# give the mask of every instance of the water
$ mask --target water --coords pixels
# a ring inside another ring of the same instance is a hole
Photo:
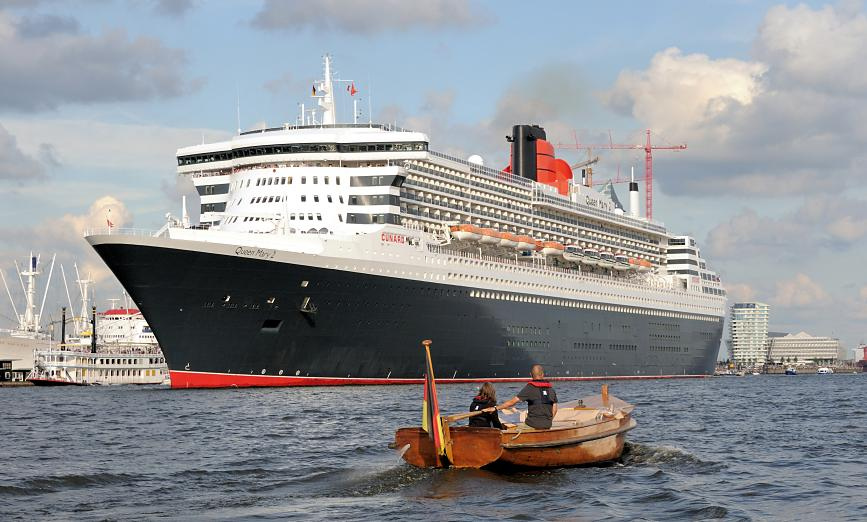
[[[614,465],[501,474],[482,470],[417,470],[398,460],[396,452],[387,448],[396,427],[419,423],[421,386],[281,389],[174,390],[136,387],[0,389],[0,519],[181,519],[185,520],[290,519],[404,520],[409,519],[612,520],[721,519],[738,520],[867,520],[867,466],[864,461],[867,438],[867,375],[729,377],[696,380],[614,381],[611,393],[636,404],[637,429],[631,432],[623,461]],[[466,410],[474,393],[473,385],[440,386],[442,408],[449,413]],[[558,395],[564,400],[597,392],[599,383],[557,383]],[[497,386],[501,401],[520,387],[514,384]]]

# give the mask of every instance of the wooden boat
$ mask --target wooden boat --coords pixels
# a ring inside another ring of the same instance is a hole
[[[451,425],[456,422],[483,412],[475,412],[442,417],[443,432],[449,458],[439,455],[428,432],[419,427],[397,429],[392,447],[401,451],[405,461],[416,467],[437,467],[478,468],[486,466],[507,466],[540,468],[584,465],[617,460],[622,454],[626,433],[636,426],[636,421],[630,416],[634,406],[608,394],[607,385],[603,385],[601,394],[560,404],[551,429],[541,430],[531,428],[522,423],[504,430]]]

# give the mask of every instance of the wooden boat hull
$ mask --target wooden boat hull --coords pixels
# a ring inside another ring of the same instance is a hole
[[[450,427],[450,434],[453,462],[449,463],[452,467],[465,468],[478,468],[490,465],[539,468],[573,466],[601,463],[618,459],[622,453],[627,433],[637,425],[629,415],[622,415],[587,426],[558,427],[548,430],[522,430],[514,429],[502,431],[492,428]],[[433,443],[426,432],[419,427],[398,429],[393,448],[404,450],[403,459],[415,467],[442,467],[447,464],[437,459]]]
[[[452,467],[465,468],[479,468],[496,461],[503,452],[500,430],[493,428],[483,428],[462,426],[450,428],[450,436],[452,443],[452,455],[454,462],[450,463]],[[395,436],[394,448],[404,452],[402,456],[406,462],[417,467],[440,467],[444,466],[437,457],[434,445],[426,431],[419,427],[397,429]]]
[[[636,423],[630,416],[595,425],[593,430],[579,428],[563,430],[537,430],[521,434],[515,440],[514,433],[502,432],[503,452],[497,463],[520,467],[556,467],[586,465],[607,462],[618,459],[622,454],[626,439],[626,433],[635,427]],[[523,437],[528,440],[518,442]]]

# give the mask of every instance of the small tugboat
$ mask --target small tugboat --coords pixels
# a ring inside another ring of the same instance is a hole
[[[424,341],[427,361],[425,380],[422,427],[401,428],[396,431],[394,443],[390,446],[401,451],[403,460],[416,467],[432,467],[479,468],[492,465],[531,468],[575,466],[607,462],[618,459],[622,454],[626,434],[638,424],[631,416],[634,406],[608,394],[608,386],[603,384],[601,394],[560,404],[551,429],[533,429],[522,423],[503,430],[495,428],[452,426],[455,422],[483,413],[479,411],[444,417],[440,415],[430,355],[430,341]],[[522,422],[527,412],[520,412]]]
[[[819,374],[832,374],[834,373],[832,369],[827,367],[821,367],[817,369],[816,373]]]
[[[785,370],[785,374],[788,375],[797,375],[797,371],[794,367],[790,367]]]

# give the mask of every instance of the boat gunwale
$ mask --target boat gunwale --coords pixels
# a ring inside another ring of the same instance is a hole
[[[514,443],[503,442],[502,446],[504,450],[547,448],[576,445],[625,433],[637,427],[637,421],[629,416],[627,424],[602,432],[568,439],[542,442]],[[562,428],[562,430],[573,429],[575,428]]]

